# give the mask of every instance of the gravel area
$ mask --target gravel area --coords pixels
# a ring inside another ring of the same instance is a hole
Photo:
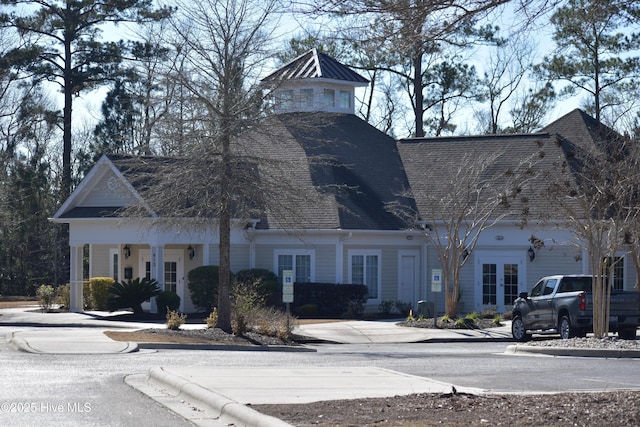
[[[589,349],[600,349],[623,350],[640,350],[640,341],[636,340],[625,340],[612,336],[604,338],[596,338],[592,337],[582,338],[574,338],[565,340],[559,339],[547,339],[533,340],[520,344],[529,346],[544,347],[580,348]]]

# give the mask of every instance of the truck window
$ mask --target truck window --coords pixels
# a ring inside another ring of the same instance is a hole
[[[591,291],[592,283],[591,277],[576,277],[565,280],[570,287],[572,289],[565,292],[576,291],[584,291],[589,292]]]
[[[539,281],[534,287],[531,292],[531,297],[541,296],[543,293],[544,285],[544,281]]]
[[[544,295],[548,295],[552,293],[556,286],[557,280],[558,279],[548,279],[545,285],[544,291]]]

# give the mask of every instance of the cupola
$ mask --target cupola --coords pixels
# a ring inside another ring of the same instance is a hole
[[[276,113],[324,111],[355,114],[355,87],[367,87],[369,81],[343,64],[316,49],[312,49],[276,70],[262,80],[263,84],[273,86],[273,95],[274,109]]]

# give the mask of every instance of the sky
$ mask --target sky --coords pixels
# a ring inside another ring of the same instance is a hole
[[[103,87],[95,91],[84,94],[74,99],[74,128],[92,128],[101,118],[101,104],[109,88]],[[280,22],[277,28],[277,36],[283,46],[290,38],[303,34],[302,25],[306,28],[327,28],[327,22],[311,21],[301,21],[305,18],[286,16]],[[540,61],[553,45],[551,37],[551,27],[542,25],[532,36],[538,47],[538,56]],[[122,37],[126,38],[135,37],[135,31],[128,29],[126,25],[105,27],[103,34],[105,40],[117,40]],[[579,99],[571,99],[557,104],[553,111],[549,116],[547,122],[550,122],[574,109],[579,107]],[[491,21],[502,28],[508,28],[513,22],[509,11],[501,14]],[[475,57],[470,60],[481,73],[484,65],[483,58],[487,53],[478,48],[475,52]],[[397,137],[404,137],[411,126],[402,123],[395,132]],[[460,115],[462,122],[474,112],[470,110]],[[459,123],[459,129],[462,132],[468,133],[472,130],[465,129],[465,123]],[[407,101],[406,108],[410,111],[407,95],[403,94],[400,96]],[[364,96],[364,90],[358,90],[357,95]]]

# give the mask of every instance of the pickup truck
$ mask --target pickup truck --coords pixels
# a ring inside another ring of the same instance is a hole
[[[566,339],[574,337],[583,337],[589,332],[593,332],[593,306],[591,289],[592,283],[592,277],[588,275],[556,275],[542,278],[533,288],[530,295],[525,292],[520,293],[518,298],[514,302],[512,313],[512,336],[517,341],[526,341],[530,339],[532,332],[545,333],[559,333],[562,339]],[[620,339],[636,339],[636,328],[640,325],[640,292],[632,291],[612,290],[610,302],[610,331],[617,332]]]

